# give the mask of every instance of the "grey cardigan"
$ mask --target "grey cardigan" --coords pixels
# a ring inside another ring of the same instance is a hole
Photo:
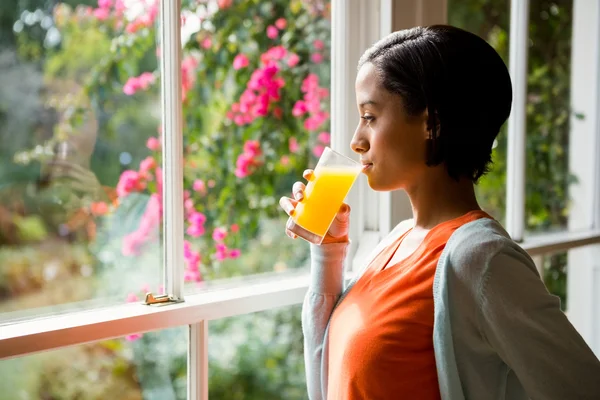
[[[600,362],[560,309],[560,299],[548,293],[529,255],[511,240],[499,223],[490,219],[480,219],[461,226],[452,234],[439,260],[433,285],[434,311],[434,328],[433,341],[441,398],[445,400],[485,399],[535,400],[600,399]],[[303,304],[302,320],[308,393],[311,400],[325,400],[327,395],[328,349],[328,324],[333,311],[360,276],[360,272],[344,289],[344,261],[347,249],[346,243],[311,247],[311,283]],[[412,226],[412,219],[398,225],[375,249],[365,266],[384,248]]]

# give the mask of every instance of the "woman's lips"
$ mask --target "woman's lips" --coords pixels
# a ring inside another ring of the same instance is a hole
[[[373,164],[371,163],[363,163],[362,172],[364,173],[369,171],[373,166]]]

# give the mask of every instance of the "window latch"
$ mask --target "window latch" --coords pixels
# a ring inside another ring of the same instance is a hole
[[[178,299],[173,296],[165,294],[166,295],[160,295],[156,296],[151,293],[147,293],[145,299],[144,304],[152,306],[161,306],[169,304],[174,304],[183,301]]]

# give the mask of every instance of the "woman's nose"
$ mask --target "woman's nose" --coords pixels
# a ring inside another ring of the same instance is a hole
[[[351,149],[355,152],[359,154],[365,153],[369,150],[369,146],[368,142],[365,137],[361,134],[361,130],[359,126],[356,130],[354,135],[350,144]]]

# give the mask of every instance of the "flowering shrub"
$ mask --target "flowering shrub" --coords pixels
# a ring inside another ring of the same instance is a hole
[[[181,68],[182,99],[184,119],[184,149],[185,281],[191,282],[251,273],[241,262],[234,270],[218,268],[225,261],[231,262],[243,256],[259,233],[261,220],[282,216],[276,205],[278,197],[289,191],[289,187],[321,154],[329,141],[329,6],[327,2],[303,0],[264,2],[256,0],[231,1],[184,1],[182,13],[183,49]],[[158,0],[140,2],[144,6],[134,12],[126,7],[121,0],[99,0],[95,8],[79,7],[75,12],[78,24],[94,26],[114,37],[111,49],[89,74],[86,93],[103,110],[108,98],[121,96],[123,103],[147,104],[158,99],[160,75],[157,62],[149,63],[148,58],[161,58],[161,47],[156,48]],[[162,208],[161,131],[158,136],[149,133],[146,140],[147,155],[137,167],[123,170],[116,186],[117,204],[124,204],[133,193],[143,194],[149,198],[135,228],[122,236],[119,257],[137,258],[160,242]],[[56,7],[55,16],[58,26],[69,23],[73,10],[63,4]],[[108,217],[120,208],[93,204],[99,215]],[[106,129],[110,131],[113,120],[106,117]]]

